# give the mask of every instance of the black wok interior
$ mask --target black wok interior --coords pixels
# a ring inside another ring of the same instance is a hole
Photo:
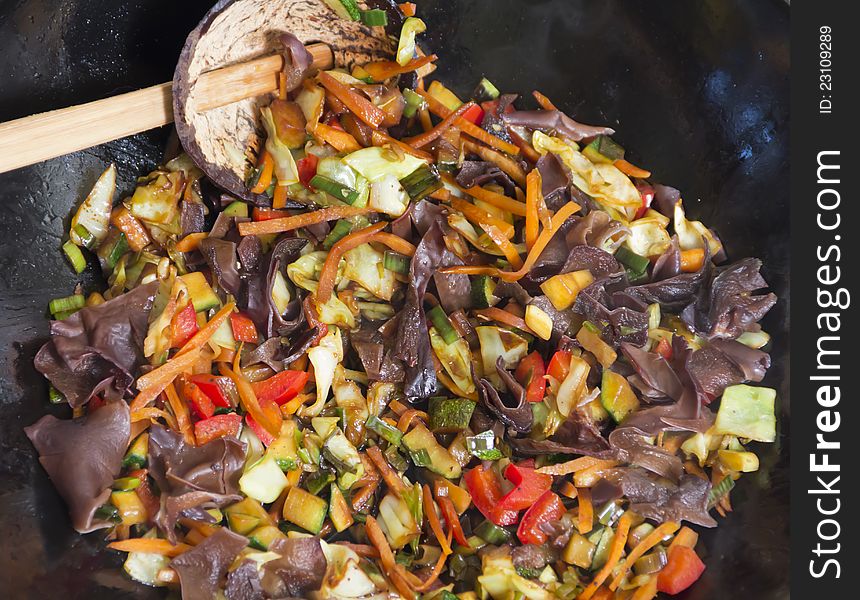
[[[770,600],[789,597],[788,455],[789,263],[788,171],[788,6],[779,0],[622,1],[618,0],[422,0],[418,4],[431,29],[426,44],[442,56],[440,76],[462,95],[468,94],[483,74],[501,89],[527,94],[537,88],[580,121],[614,126],[632,161],[651,168],[656,179],[682,189],[689,213],[717,229],[733,259],[755,254],[765,261],[764,273],[781,300],[763,323],[773,337],[773,365],[764,384],[778,388],[782,408],[778,443],[761,447],[762,470],[742,479],[732,498],[736,510],[716,529],[702,535],[708,569],[698,585],[682,597],[690,600],[736,597]],[[117,162],[123,192],[158,162],[169,133],[167,127],[0,176],[0,496],[0,598],[159,598],[164,593],[135,584],[120,570],[121,555],[104,550],[99,532],[82,537],[73,531],[64,508],[21,430],[47,411],[68,417],[68,410],[48,406],[46,385],[31,366],[34,353],[47,336],[46,306],[51,298],[68,295],[78,280],[59,251],[70,211],[110,161]],[[0,122],[170,80],[181,44],[212,3],[199,0],[0,0]],[[88,289],[100,284],[89,269],[82,279]]]

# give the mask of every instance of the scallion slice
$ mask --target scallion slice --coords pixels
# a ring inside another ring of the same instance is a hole
[[[421,448],[414,452],[410,452],[410,457],[413,463],[417,467],[426,467],[430,465],[432,461],[428,452],[426,448]]]
[[[363,10],[360,17],[362,23],[368,26],[386,26],[388,23],[387,13],[381,9],[372,9],[370,10]]]
[[[86,227],[81,224],[77,224],[74,228],[74,232],[81,240],[85,248],[92,250],[96,247],[98,241],[95,237]]]
[[[489,544],[496,545],[500,545],[506,543],[511,537],[511,532],[503,528],[496,525],[489,520],[485,520],[474,529],[474,534],[482,539]]]
[[[80,248],[69,239],[62,247],[63,251],[76,273],[81,274],[86,267],[86,260]]]
[[[352,205],[361,197],[359,192],[342,184],[320,175],[315,175],[310,181],[310,186],[327,193],[342,201]]]
[[[482,460],[496,460],[500,459],[505,455],[495,446],[495,435],[492,429],[472,436],[467,436],[465,439],[466,448],[471,454]]]
[[[458,340],[460,336],[454,328],[441,306],[437,305],[427,312],[427,315],[446,344],[450,344]]]
[[[483,77],[471,96],[478,103],[498,99],[500,92],[490,81]]]
[[[425,164],[418,168],[412,173],[406,177],[400,180],[402,186],[413,201],[418,201],[431,194],[442,187],[442,182],[438,172],[435,166]]]
[[[424,98],[413,90],[408,88],[403,90],[403,96],[406,101],[406,105],[404,109],[403,115],[408,118],[415,116],[416,112],[423,106],[425,101]]]
[[[401,431],[395,427],[391,425],[374,415],[372,415],[366,422],[367,428],[374,432],[389,443],[395,446],[399,446],[403,435]]]
[[[323,241],[323,247],[327,250],[329,249],[340,240],[350,233],[353,225],[348,221],[341,218],[335,225]]]
[[[646,272],[650,263],[649,259],[634,252],[623,246],[620,246],[616,251],[615,258],[631,271],[636,274],[641,274]]]
[[[56,315],[63,312],[76,311],[84,307],[86,302],[85,297],[81,294],[74,294],[74,295],[62,298],[58,298],[50,301],[49,305],[49,309],[52,315]]]
[[[392,251],[385,251],[383,263],[384,268],[397,273],[408,274],[410,269],[411,262],[409,257],[403,255]]]

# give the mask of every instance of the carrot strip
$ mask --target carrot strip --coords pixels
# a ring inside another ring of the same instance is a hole
[[[238,224],[239,233],[243,236],[279,233],[293,230],[319,223],[371,213],[373,209],[343,205],[321,209],[292,216],[253,222],[243,222]]]
[[[681,271],[689,273],[700,271],[704,262],[704,249],[696,248],[697,249],[682,250],[680,254],[681,264]]]
[[[396,426],[403,434],[407,433],[413,421],[417,418],[425,421],[429,421],[429,416],[425,412],[414,409],[409,409],[401,414]]]
[[[489,275],[510,282],[517,281],[528,273],[561,225],[580,208],[575,202],[568,202],[553,216],[551,226],[542,231],[528,255],[522,267],[516,271],[503,271],[495,267],[483,266],[461,266],[449,267],[440,269],[441,273],[464,274],[474,275],[478,274]]]
[[[541,107],[545,110],[549,111],[558,110],[556,106],[552,103],[550,99],[537,90],[535,90],[531,93]]]
[[[580,471],[599,465],[603,469],[607,469],[617,465],[616,461],[605,460],[583,455],[582,457],[565,462],[539,468],[537,471],[541,473],[557,476],[561,476]]]
[[[396,561],[393,553],[383,532],[374,517],[368,516],[366,522],[366,532],[370,541],[376,548],[379,553],[382,567],[385,574],[392,582],[400,594],[405,598],[411,600],[415,600],[415,595],[407,581],[397,569]]]
[[[285,207],[287,203],[288,195],[288,186],[279,184],[275,186],[273,197],[272,205],[273,209],[281,209]]]
[[[361,149],[362,147],[355,138],[355,137],[345,131],[342,131],[320,122],[313,130],[313,136],[330,145],[340,152],[345,153],[350,153]]]
[[[431,193],[430,196],[432,198],[438,200],[442,202],[449,202],[452,196],[449,190],[443,187]]]
[[[429,486],[425,484],[422,490],[422,496],[424,512],[428,519],[431,530],[438,541],[444,555],[449,555],[452,551],[450,545],[446,540],[439,517],[436,511],[436,507],[431,494]]]
[[[177,427],[188,444],[196,445],[196,441],[190,416],[188,405],[180,399],[176,391],[174,384],[170,382],[164,391],[172,411],[176,418]]]
[[[392,146],[398,148],[405,153],[429,162],[434,162],[433,156],[426,152],[412,147],[399,140],[395,139],[380,131],[374,130],[371,135],[371,142],[375,147]]]
[[[324,303],[328,301],[334,288],[339,262],[344,253],[350,250],[370,241],[374,236],[387,226],[387,222],[380,222],[345,236],[331,247],[327,256],[321,272],[318,286],[315,296],[318,303]]]
[[[488,145],[501,151],[515,156],[520,154],[520,148],[503,140],[493,135],[471,122],[459,116],[455,122],[456,126],[460,128],[464,133]],[[443,119],[449,116],[452,111],[424,90],[419,89],[415,91],[426,100],[430,111]]]
[[[439,494],[439,491],[444,488],[437,487],[435,497],[438,504],[452,533],[454,539],[463,546],[468,546],[469,543],[459,519],[453,502],[448,496]]]
[[[380,61],[368,63],[362,67],[375,81],[380,82],[400,74],[409,73],[437,60],[438,56],[434,53],[413,59],[407,64],[402,66],[395,61]]]
[[[632,519],[631,514],[626,511],[619,521],[618,527],[612,541],[608,558],[606,563],[598,572],[591,583],[577,596],[576,600],[589,600],[597,591],[610,574],[620,560],[629,532]]]
[[[413,244],[391,233],[383,232],[379,232],[372,236],[370,242],[378,242],[403,255],[412,257],[415,254],[416,248]]]
[[[559,491],[563,495],[571,499],[576,499],[578,496],[578,491],[574,485],[569,481],[564,481]]]
[[[425,108],[422,108],[418,110],[419,121],[424,131],[429,131],[433,127],[429,109]]]
[[[469,195],[481,201],[511,213],[516,216],[525,217],[527,213],[527,206],[523,203],[503,195],[478,186],[467,188],[457,187]],[[446,175],[442,178],[448,183],[452,183],[453,179]]]
[[[374,128],[378,128],[381,123],[385,118],[385,113],[369,101],[352,90],[346,85],[340,82],[327,72],[324,71],[319,74],[319,80],[322,86],[329,91],[360,119]]]
[[[134,217],[124,205],[120,205],[111,212],[110,223],[125,233],[128,244],[132,251],[139,252],[151,243],[151,239],[147,230],[138,219]]]
[[[412,586],[416,592],[423,593],[431,589],[431,588],[442,574],[447,558],[448,554],[442,551],[428,579],[419,585]],[[450,546],[452,535],[450,530],[446,540],[447,545]],[[402,565],[398,565],[402,568]]]
[[[367,454],[381,475],[388,488],[399,497],[406,491],[407,487],[400,477],[387,461],[378,446],[372,446],[367,449]]]
[[[624,577],[632,567],[634,563],[648,551],[668,536],[674,534],[681,525],[676,522],[667,522],[662,524],[648,534],[636,545],[625,559],[621,566],[620,570],[610,584],[609,588],[614,591],[620,584]]]
[[[183,543],[173,544],[169,541],[165,539],[153,538],[136,538],[115,542],[108,544],[108,548],[123,552],[150,553],[173,557],[177,556],[191,549],[191,546]]]
[[[614,166],[627,175],[631,177],[643,179],[651,177],[651,172],[640,168],[623,159],[618,159],[614,161]]]
[[[163,410],[153,407],[144,407],[131,412],[131,422],[136,422],[146,420],[155,420],[161,418],[167,422],[169,428],[176,430],[178,430],[178,426],[173,416]]]
[[[185,354],[193,351],[202,348],[208,341],[223,322],[227,320],[235,309],[235,302],[231,301],[226,304],[201,328],[197,332],[178,352],[174,359]],[[143,375],[142,379],[147,377]]]
[[[415,16],[417,7],[415,3],[408,2],[398,4],[398,6],[405,17],[410,17]]]
[[[481,317],[511,326],[527,332],[531,332],[531,330],[527,325],[523,319],[505,310],[495,307],[489,307],[491,308],[476,310],[475,313],[476,316]]]
[[[460,106],[456,111],[452,112],[433,128],[423,133],[403,140],[406,143],[414,147],[422,147],[437,139],[448,129],[453,126],[456,120],[467,110],[476,105],[472,102],[468,102]]]
[[[577,489],[577,496],[579,500],[579,505],[578,524],[577,528],[580,534],[585,534],[591,531],[593,526],[593,506],[591,500],[591,490],[588,488]]]
[[[190,252],[195,250],[198,248],[201,241],[207,238],[209,234],[205,231],[200,233],[191,233],[175,244],[175,249],[180,252]]]
[[[540,155],[529,142],[522,138],[516,131],[509,129],[508,132],[512,141],[521,151],[524,157],[530,162],[534,164],[540,159]]]
[[[256,185],[251,190],[252,193],[259,194],[263,193],[268,189],[271,184],[274,172],[274,160],[270,153],[266,150],[264,150],[260,158],[260,163],[261,171],[259,179]]]
[[[452,197],[450,203],[453,209],[460,211],[469,220],[485,229],[489,226],[495,227],[503,234],[506,239],[510,239],[515,233],[514,226],[498,218],[491,215],[484,210],[464,200],[458,198]]]
[[[538,196],[541,191],[541,176],[538,169],[533,169],[527,176],[526,200],[525,231],[524,231],[526,247],[530,250],[533,246],[539,234]]]
[[[240,402],[247,413],[270,434],[275,437],[279,436],[282,423],[279,410],[277,413],[263,410],[250,383],[241,371],[239,363],[240,353],[237,352],[232,370],[226,363],[219,363],[220,374],[227,376],[235,383],[239,396]]]
[[[137,386],[140,391],[129,406],[132,413],[138,411],[153,402],[177,376],[184,372],[189,372],[199,358],[200,349],[196,348],[184,354],[175,356],[159,367],[141,376],[137,381]]]
[[[494,164],[507,174],[520,186],[525,186],[526,182],[526,175],[524,170],[519,164],[503,154],[489,147],[466,140],[464,140],[463,145],[466,151],[476,154],[484,160]]]

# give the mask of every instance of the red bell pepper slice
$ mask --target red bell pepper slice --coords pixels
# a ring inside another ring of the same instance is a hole
[[[518,519],[518,511],[503,509],[498,505],[503,496],[500,479],[492,468],[483,469],[483,466],[478,466],[467,472],[464,477],[468,491],[472,497],[472,501],[476,508],[489,520],[499,526],[507,526],[515,524]]]
[[[667,360],[671,360],[673,355],[672,347],[669,341],[665,338],[661,338],[655,348],[655,352],[660,355]]]
[[[290,215],[292,214],[285,210],[266,208],[253,208],[252,218],[255,222],[275,219],[292,216]]]
[[[230,314],[231,327],[234,337],[237,341],[256,344],[259,339],[255,324],[249,317],[241,313],[234,312]]]
[[[296,397],[306,385],[309,378],[308,372],[285,370],[265,380],[251,384],[260,403],[271,402],[281,405]]]
[[[306,157],[297,161],[297,169],[300,182],[308,189],[310,186],[310,180],[316,175],[319,159],[315,154],[308,154]]]
[[[441,510],[446,523],[448,523],[452,530],[454,539],[461,545],[468,547],[469,543],[461,524],[452,500],[446,496],[437,495],[436,499],[437,503]]]
[[[207,419],[211,417],[215,414],[216,407],[211,398],[207,395],[193,382],[187,381],[183,383],[182,389],[183,395],[190,404],[194,412],[199,419]]]
[[[548,534],[543,531],[541,525],[555,521],[561,518],[565,512],[565,508],[559,496],[553,492],[548,490],[543,494],[523,516],[517,531],[517,537],[524,544],[543,544],[548,538]]]
[[[639,192],[642,199],[642,204],[635,214],[634,220],[642,217],[651,205],[655,196],[655,192],[653,187],[643,181],[635,180],[634,184]]]
[[[552,476],[547,474],[539,473],[531,466],[517,465],[510,463],[504,471],[505,477],[516,486],[499,501],[499,508],[518,511],[531,507],[552,485]]]
[[[705,569],[704,564],[693,549],[685,546],[677,546],[670,549],[666,566],[659,572],[657,582],[657,589],[661,592],[672,595],[677,594],[685,590],[699,579]]]
[[[209,374],[193,375],[190,379],[203,393],[211,399],[215,406],[223,408],[231,408],[232,404],[226,391],[232,383],[228,377],[217,376]]]
[[[473,105],[461,114],[461,118],[465,119],[478,126],[480,126],[483,120],[484,116],[484,111],[478,104]]]
[[[182,347],[199,329],[195,311],[193,306],[190,302],[186,307],[174,315],[170,324],[170,328],[171,348],[177,348]]]
[[[195,425],[195,435],[198,446],[205,444],[213,440],[226,436],[232,436],[237,437],[242,425],[242,416],[235,413],[228,413],[226,414],[216,415],[204,420],[198,421]]]
[[[268,447],[275,440],[275,436],[271,434],[255,420],[253,418],[249,413],[245,417],[245,422],[257,436],[263,444],[264,446]]]
[[[551,376],[560,383],[566,378],[569,372],[572,354],[570,351],[560,350],[555,353],[550,361],[547,370],[547,375]]]
[[[526,389],[526,399],[530,402],[540,402],[543,400],[546,386],[546,370],[544,362],[539,352],[534,351],[520,361],[515,372],[515,377]]]

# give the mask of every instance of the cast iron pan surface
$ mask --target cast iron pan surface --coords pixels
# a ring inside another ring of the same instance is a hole
[[[750,254],[764,259],[764,274],[781,300],[762,324],[773,336],[773,365],[764,384],[778,388],[781,403],[780,436],[776,444],[761,446],[762,470],[743,478],[732,497],[736,510],[702,538],[708,567],[700,583],[682,598],[696,600],[736,597],[775,600],[789,597],[788,448],[789,219],[788,214],[788,8],[777,0],[696,1],[422,0],[419,7],[431,30],[426,43],[442,56],[440,77],[466,96],[483,74],[503,90],[526,94],[538,88],[579,121],[615,127],[633,162],[649,167],[657,179],[682,189],[689,213],[718,230],[733,260]],[[102,533],[78,536],[22,430],[48,411],[66,417],[69,410],[48,407],[46,384],[32,366],[33,355],[48,335],[47,300],[69,293],[78,280],[91,290],[102,284],[90,270],[78,279],[61,257],[60,246],[70,212],[110,161],[117,162],[124,192],[159,162],[169,131],[164,128],[0,176],[0,532],[0,598],[46,598],[160,598],[164,593],[135,584],[121,570],[121,555],[103,550]],[[0,122],[170,80],[184,38],[211,5],[201,0],[0,0]]]

